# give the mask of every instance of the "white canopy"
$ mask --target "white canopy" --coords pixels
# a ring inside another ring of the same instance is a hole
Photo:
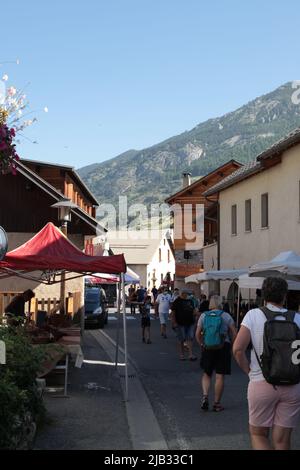
[[[201,273],[196,274],[185,278],[185,283],[194,282],[207,282],[212,280],[215,281],[232,281],[240,279],[238,278],[243,274],[245,274],[249,271],[246,269],[240,269],[238,270],[226,270],[212,271],[208,271]]]
[[[238,283],[240,288],[255,289],[261,289],[264,281],[264,277],[249,277],[248,273],[243,275],[241,277],[240,275]],[[291,290],[300,291],[300,282],[290,281],[288,281],[289,290]]]
[[[300,256],[296,253],[292,251],[287,251],[281,253],[270,261],[256,264],[252,266],[249,270],[249,276],[259,277],[278,276],[283,277],[290,280],[299,281],[300,279]]]

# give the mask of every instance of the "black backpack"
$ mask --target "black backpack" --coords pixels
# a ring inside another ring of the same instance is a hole
[[[254,348],[256,356],[264,377],[267,382],[273,385],[292,385],[300,383],[300,366],[292,363],[292,356],[295,351],[292,347],[293,342],[300,339],[300,330],[294,320],[295,316],[295,312],[289,311],[285,313],[278,312],[274,312],[265,307],[261,308],[267,320],[264,326],[263,349],[263,355],[259,358]],[[275,318],[279,316],[284,316],[287,320],[279,320]]]

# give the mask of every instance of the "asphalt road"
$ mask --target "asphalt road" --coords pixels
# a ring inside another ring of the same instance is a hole
[[[127,320],[128,352],[138,370],[140,379],[147,393],[164,436],[171,450],[232,449],[240,450],[251,448],[248,433],[247,386],[248,380],[233,361],[232,375],[226,379],[226,385],[223,402],[225,410],[219,414],[212,411],[204,412],[200,409],[201,401],[201,392],[200,385],[201,373],[199,362],[180,361],[177,352],[175,335],[168,324],[168,338],[164,339],[160,336],[158,319],[151,321],[151,334],[152,344],[148,345],[141,342],[141,331],[139,314],[135,318]],[[116,328],[117,322],[113,319],[115,315],[111,314],[105,331],[114,341],[116,337]],[[294,432],[293,443],[293,449],[300,449],[300,427]],[[194,352],[199,357],[201,352],[195,343]],[[213,402],[213,395],[209,401]]]

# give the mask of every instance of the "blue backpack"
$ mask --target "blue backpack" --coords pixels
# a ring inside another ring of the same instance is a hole
[[[223,323],[222,314],[225,312],[218,310],[211,310],[213,311],[208,311],[204,313],[205,317],[204,318],[203,326],[204,336],[204,345],[206,349],[220,349],[224,346],[225,338],[224,324]]]

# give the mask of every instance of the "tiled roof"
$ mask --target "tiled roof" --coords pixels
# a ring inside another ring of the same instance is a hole
[[[270,147],[270,148],[258,155],[257,160],[259,161],[263,160],[267,158],[271,158],[287,150],[291,147],[300,143],[300,128],[297,128],[290,133],[285,137],[278,141]]]
[[[262,167],[261,163],[255,160],[250,162],[246,164],[230,175],[225,178],[205,192],[204,195],[206,197],[216,193],[226,188],[247,177],[260,171]]]

